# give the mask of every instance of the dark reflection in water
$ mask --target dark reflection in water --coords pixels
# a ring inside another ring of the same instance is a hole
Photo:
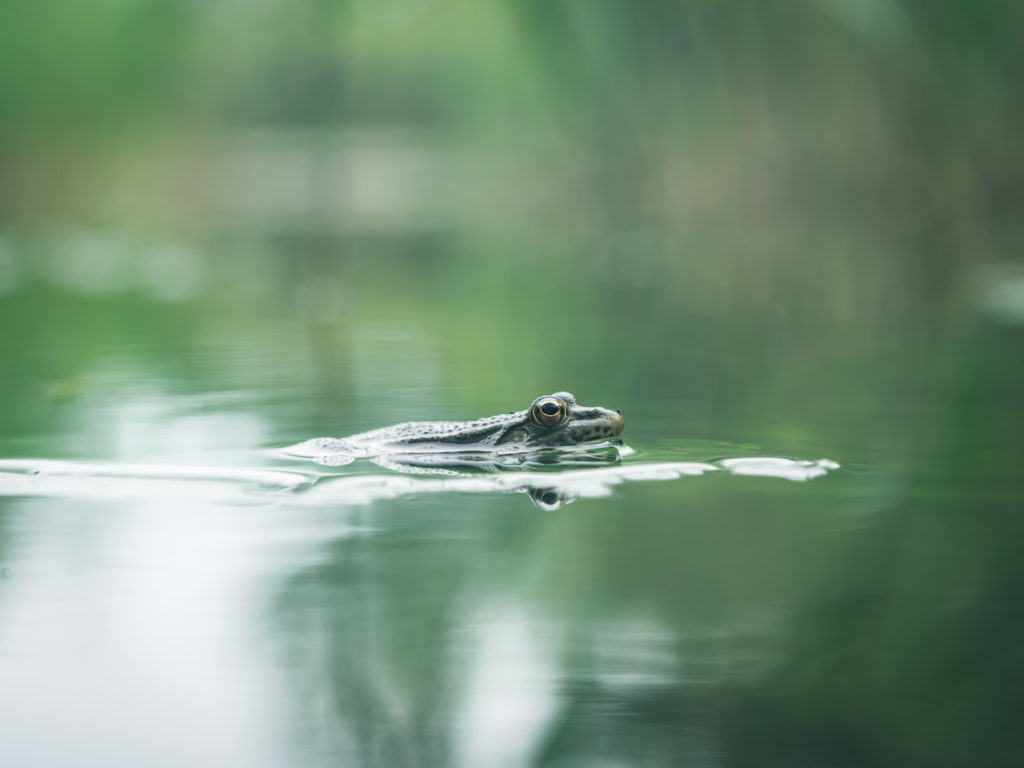
[[[960,362],[945,412],[929,430],[931,441],[909,473],[907,491],[876,516],[871,526],[848,537],[818,594],[798,607],[780,663],[765,677],[731,692],[726,724],[732,762],[743,765],[1005,765],[1024,755],[1024,738],[1016,724],[1023,703],[1018,682],[1024,678],[1024,613],[1014,606],[1014,596],[1024,581],[1024,475],[1024,433],[1007,414],[1020,413],[1024,400],[1024,363],[1021,332],[1004,330],[975,340]]]

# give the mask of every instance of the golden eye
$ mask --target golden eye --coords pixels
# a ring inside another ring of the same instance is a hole
[[[535,401],[531,408],[531,417],[536,423],[547,426],[555,425],[562,421],[565,415],[565,405],[559,400],[552,397],[543,397]]]

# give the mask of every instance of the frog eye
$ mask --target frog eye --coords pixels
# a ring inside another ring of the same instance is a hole
[[[561,489],[557,488],[531,488],[528,493],[534,505],[538,508],[545,511],[553,511],[561,508],[574,501],[576,497]]]
[[[548,426],[557,424],[563,420],[565,416],[565,406],[561,401],[553,397],[542,397],[535,401],[531,408],[530,413],[531,417],[536,423]]]

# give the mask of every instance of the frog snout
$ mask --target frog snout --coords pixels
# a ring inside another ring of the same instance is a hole
[[[614,434],[620,434],[624,428],[624,420],[620,411],[616,410],[609,416],[609,425]]]

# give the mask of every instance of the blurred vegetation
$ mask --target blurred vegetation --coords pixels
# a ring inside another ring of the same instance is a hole
[[[623,3],[423,2],[102,3],[72,0],[58,14],[37,3],[13,2],[0,33],[0,213],[9,259],[31,278],[66,238],[97,231],[130,252],[183,242],[221,270],[207,269],[182,317],[202,312],[213,323],[240,290],[231,264],[248,263],[267,278],[234,306],[253,313],[276,307],[275,326],[293,319],[298,302],[286,292],[305,276],[337,286],[335,333],[319,333],[317,352],[347,370],[343,336],[381,317],[413,318],[470,355],[445,362],[454,384],[495,392],[481,407],[491,408],[553,384],[521,371],[574,370],[614,377],[623,396],[654,398],[668,377],[674,399],[705,396],[693,411],[737,413],[737,403],[705,399],[757,380],[740,423],[787,398],[798,380],[824,375],[816,389],[830,392],[870,365],[915,390],[932,377],[930,345],[962,332],[972,310],[972,268],[1020,253],[1021,106],[1011,74],[1019,69],[1021,11],[998,2],[805,1],[782,8],[751,2],[653,2],[639,10]],[[496,390],[492,372],[521,384],[514,392]],[[553,325],[544,308],[553,302],[569,320]],[[42,311],[46,293],[30,301]]]

